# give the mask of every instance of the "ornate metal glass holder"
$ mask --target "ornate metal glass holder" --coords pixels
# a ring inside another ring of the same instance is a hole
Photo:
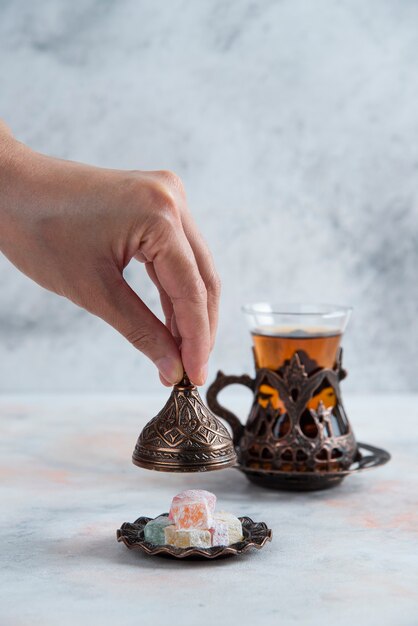
[[[195,385],[193,385],[185,374],[181,382],[175,385],[165,406],[144,428],[137,441],[132,458],[133,464],[146,469],[169,472],[196,472],[223,469],[234,465],[237,459],[232,439],[227,429],[220,421],[204,404]]]
[[[360,452],[342,403],[339,384],[346,374],[342,366],[342,352],[340,348],[334,368],[319,368],[308,376],[298,352],[277,372],[266,368],[258,368],[254,379],[249,376],[227,376],[220,372],[208,390],[207,401],[210,408],[229,423],[233,430],[239,466],[249,479],[260,485],[281,489],[300,490],[322,489],[336,485],[349,473],[353,462],[357,463],[356,470],[381,464],[390,458],[388,453],[366,446],[375,456],[362,466]],[[217,395],[225,386],[236,383],[245,385],[254,392],[254,401],[245,427],[236,416],[218,402]],[[336,401],[334,405],[328,408],[320,400],[316,409],[309,408],[309,401],[324,388],[333,390]],[[284,408],[274,408],[269,397],[263,391],[266,387],[279,395]]]

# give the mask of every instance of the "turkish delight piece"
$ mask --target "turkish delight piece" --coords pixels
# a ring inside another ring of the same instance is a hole
[[[178,494],[173,498],[172,502],[172,506],[177,506],[182,503],[187,504],[191,502],[201,501],[206,500],[210,511],[213,514],[215,510],[216,502],[216,496],[212,493],[205,490],[199,490],[186,490]],[[171,507],[169,515],[169,519],[173,519],[173,513]]]
[[[209,530],[193,529],[188,530],[176,530],[176,545],[179,547],[188,547],[190,546],[206,548],[211,546],[211,536]]]
[[[158,545],[163,545],[166,543],[165,536],[165,528],[173,523],[169,520],[167,516],[160,516],[150,521],[144,526],[144,536],[145,540],[153,544]]]
[[[229,540],[228,527],[226,523],[214,520],[214,526],[210,530],[211,535],[212,539],[212,546],[225,546],[229,545]]]
[[[214,516],[215,522],[222,523],[226,525],[228,530],[228,546],[243,540],[242,524],[238,518],[229,512],[220,511],[216,512]]]
[[[171,523],[170,525],[165,527],[164,531],[165,537],[165,544],[174,545],[175,545],[175,543],[176,527]]]
[[[173,498],[170,510],[169,518],[173,521],[178,529],[190,529],[194,528],[201,529],[208,529],[213,526],[213,514],[216,503],[216,496],[204,490],[187,490],[179,494]]]
[[[179,548],[197,547],[206,548],[211,547],[211,533],[207,530],[192,528],[194,529],[182,530],[177,529],[174,525],[165,527],[165,541],[169,544]]]
[[[197,502],[183,503],[177,505],[173,505],[172,509],[173,521],[175,522],[176,528],[185,530],[192,529],[209,529],[213,524],[213,517],[209,509],[207,501],[195,501]]]

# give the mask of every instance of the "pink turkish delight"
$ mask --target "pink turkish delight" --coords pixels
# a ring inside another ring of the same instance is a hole
[[[208,502],[209,510],[214,513],[216,505],[216,496],[212,493],[205,490],[192,489],[181,492],[174,497],[172,501],[172,505],[174,504],[187,503],[197,501],[205,500]],[[172,518],[170,510],[169,518],[173,519]]]
[[[216,502],[216,496],[209,492],[202,490],[187,490],[175,496],[172,501],[169,515],[169,519],[173,521],[177,529],[210,529],[213,525],[213,518]]]

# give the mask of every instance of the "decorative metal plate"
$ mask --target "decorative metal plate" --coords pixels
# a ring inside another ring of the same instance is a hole
[[[383,465],[389,461],[391,457],[389,453],[384,450],[365,443],[357,443],[357,452],[353,462],[347,470],[332,471],[298,472],[284,472],[277,470],[267,470],[259,468],[251,468],[240,465],[234,466],[244,473],[251,482],[263,487],[280,490],[284,490],[307,491],[325,489],[338,485],[346,476]]]
[[[186,548],[179,548],[169,545],[155,545],[144,540],[144,526],[153,518],[145,517],[141,517],[132,523],[123,523],[120,529],[117,530],[117,541],[125,544],[127,548],[139,550],[149,555],[167,556],[180,559],[214,559],[222,557],[239,555],[246,552],[252,548],[261,549],[267,542],[272,540],[272,530],[268,528],[264,522],[254,522],[250,517],[238,517],[242,524],[244,540],[229,546],[220,546],[208,548],[198,548],[194,547]],[[168,512],[162,515],[168,516]]]

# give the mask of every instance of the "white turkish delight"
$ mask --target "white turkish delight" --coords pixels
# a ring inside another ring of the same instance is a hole
[[[173,525],[165,527],[165,539],[166,543],[179,548],[197,547],[206,548],[211,547],[211,534],[209,530],[199,529],[178,529]]]
[[[242,525],[239,519],[231,513],[223,511],[220,511],[215,513],[214,517],[216,522],[225,524],[227,526],[228,534],[228,546],[238,542],[242,541],[243,539]]]
[[[228,527],[226,523],[215,520],[214,525],[210,530],[211,535],[212,539],[212,546],[225,546],[229,545],[229,540]]]

